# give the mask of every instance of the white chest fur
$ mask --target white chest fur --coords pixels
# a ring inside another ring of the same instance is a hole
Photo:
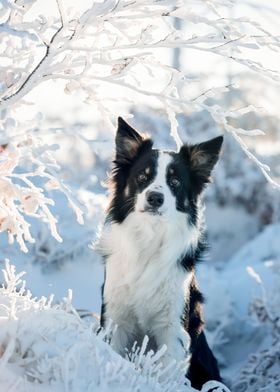
[[[106,308],[106,319],[112,319],[114,323],[118,324],[118,331],[116,335],[114,344],[117,351],[122,355],[129,340],[136,340],[138,333],[154,337],[158,347],[167,344],[171,356],[179,360],[183,358],[188,347],[188,339],[181,327],[181,317],[183,313],[185,298],[191,279],[191,273],[186,273],[180,265],[178,261],[192,246],[196,246],[199,234],[197,229],[188,227],[186,220],[186,215],[178,212],[176,218],[171,219],[133,212],[120,224],[115,223],[109,224],[105,227],[100,240],[99,247],[102,253],[106,255],[106,277],[104,289],[104,300]]]

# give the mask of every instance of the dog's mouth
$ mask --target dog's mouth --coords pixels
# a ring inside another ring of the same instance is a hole
[[[146,207],[142,210],[139,211],[142,213],[148,213],[150,215],[157,216],[161,216],[162,214],[162,210],[161,212],[158,208]]]

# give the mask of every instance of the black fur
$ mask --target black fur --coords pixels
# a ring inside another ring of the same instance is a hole
[[[180,263],[185,270],[188,271],[193,271],[195,266],[200,262],[203,260],[204,253],[208,250],[208,245],[206,241],[206,237],[203,233],[198,243],[196,248],[190,253],[187,253],[180,261]]]
[[[100,321],[100,325],[102,328],[105,327],[105,317],[106,305],[104,299],[104,283],[103,283],[101,287],[101,293],[102,303],[101,308]],[[106,277],[104,272],[104,274],[104,282],[105,282]]]
[[[191,339],[191,361],[187,376],[191,380],[192,386],[198,389],[201,389],[202,385],[208,381],[211,380],[221,381],[221,378],[218,366],[217,361],[208,345],[203,329],[204,327],[204,323],[202,310],[202,306],[204,302],[204,298],[197,285],[196,279],[193,278],[190,289],[190,296],[189,305],[185,310],[185,316],[183,321],[184,327],[190,335]]]

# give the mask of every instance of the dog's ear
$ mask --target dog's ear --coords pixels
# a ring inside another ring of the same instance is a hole
[[[183,145],[180,152],[188,161],[191,171],[192,177],[196,179],[197,184],[198,188],[198,192],[201,192],[205,184],[210,182],[211,178],[211,173],[214,167],[218,160],[220,154],[221,148],[223,141],[223,136],[220,136],[205,142],[194,145]]]
[[[116,161],[126,163],[131,162],[138,154],[140,150],[144,145],[148,145],[152,146],[152,141],[149,139],[147,139],[141,135],[120,117],[118,119],[118,125],[115,142],[116,142]]]

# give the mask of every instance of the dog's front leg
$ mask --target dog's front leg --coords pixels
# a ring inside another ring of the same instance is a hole
[[[122,356],[124,357],[128,351],[130,351],[137,335],[137,325],[135,317],[133,313],[130,308],[122,307],[123,312],[119,312],[120,308],[116,307],[114,309],[114,313],[112,308],[108,306],[108,313],[113,321],[113,326],[116,327],[112,336],[111,340],[111,344],[114,350]]]
[[[187,331],[179,324],[169,324],[155,330],[155,337],[158,349],[160,349],[163,345],[167,345],[167,349],[162,359],[162,362],[164,366],[168,365],[173,359],[180,363],[184,362],[186,366],[189,362],[190,356],[190,337]]]
[[[124,357],[128,348],[128,345],[131,339],[131,335],[129,331],[125,326],[121,325],[117,325],[112,337],[111,342],[111,344],[114,350],[119,354]]]

